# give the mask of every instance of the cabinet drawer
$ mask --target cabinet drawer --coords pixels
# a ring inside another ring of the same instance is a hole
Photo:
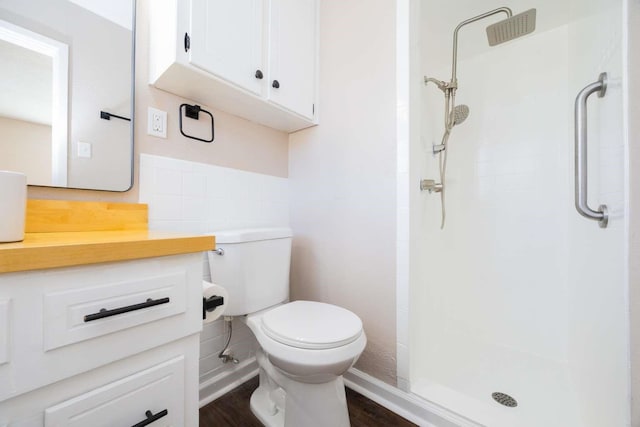
[[[0,275],[0,359],[2,355],[3,330],[8,328],[8,363],[0,364],[0,401],[96,368],[199,332],[202,326],[202,254],[196,253],[173,256],[87,266]],[[10,322],[2,322],[3,311],[10,314]],[[10,301],[4,309],[2,301]]]
[[[158,419],[149,424],[155,427],[180,427],[184,422],[184,399],[185,389],[184,385],[185,359],[180,356],[135,374],[96,389],[46,409],[44,427],[83,427],[134,426],[154,416]]]
[[[184,312],[186,308],[186,273],[178,273],[131,281],[125,281],[96,287],[75,289],[59,292],[44,293],[44,351],[97,337],[154,321]]]

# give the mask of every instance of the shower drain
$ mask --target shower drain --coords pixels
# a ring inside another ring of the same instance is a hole
[[[507,394],[499,392],[496,392],[492,393],[492,398],[497,402],[502,405],[509,407],[516,407],[518,404],[516,400],[514,398]]]

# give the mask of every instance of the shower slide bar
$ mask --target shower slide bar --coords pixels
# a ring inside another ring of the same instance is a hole
[[[588,206],[587,196],[588,192],[587,183],[588,174],[587,167],[587,100],[592,94],[597,93],[599,98],[605,97],[607,86],[607,73],[601,73],[597,81],[588,85],[580,91],[576,98],[575,107],[575,206],[579,214],[588,219],[598,221],[600,228],[606,228],[608,224],[608,211],[606,205],[600,205],[596,212]]]

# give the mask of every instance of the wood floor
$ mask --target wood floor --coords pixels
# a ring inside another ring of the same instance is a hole
[[[209,404],[200,409],[200,427],[262,427],[261,423],[251,412],[249,405],[250,394],[258,387],[258,378],[256,377]],[[397,426],[404,427],[417,426],[412,423],[361,395],[347,388],[346,391],[351,427],[380,427]],[[314,427],[310,425],[305,427]]]

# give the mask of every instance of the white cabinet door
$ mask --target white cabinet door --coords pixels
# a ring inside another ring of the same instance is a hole
[[[314,111],[316,79],[316,39],[317,35],[316,20],[316,0],[272,0],[270,11],[270,29],[269,52],[270,61],[269,90],[269,98],[272,102],[308,118],[314,118]]]
[[[190,61],[193,65],[254,93],[260,94],[265,80],[256,77],[258,70],[266,77],[266,71],[264,67],[262,42],[263,38],[263,0],[192,0],[190,46]]]

